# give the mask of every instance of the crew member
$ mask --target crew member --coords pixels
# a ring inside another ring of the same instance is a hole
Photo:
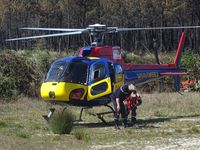
[[[124,100],[124,103],[127,117],[128,119],[128,115],[130,111],[131,113],[131,121],[134,125],[136,122],[136,114],[137,106],[141,105],[142,104],[142,100],[140,95],[136,90],[132,92],[131,95]]]
[[[119,125],[118,127],[119,121],[119,115],[121,112],[122,122],[123,126],[126,127],[127,125],[127,117],[123,101],[128,97],[132,94],[131,93],[135,91],[135,85],[134,87],[133,83],[128,83],[123,85],[114,92],[111,96],[112,101],[114,106],[115,111],[114,118],[115,128],[118,129],[119,129]]]

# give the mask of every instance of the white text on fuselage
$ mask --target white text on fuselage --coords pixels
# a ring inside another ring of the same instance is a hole
[[[151,72],[147,73],[142,73],[137,75],[138,77],[138,79],[151,78],[155,78],[159,76],[160,75],[156,72]]]

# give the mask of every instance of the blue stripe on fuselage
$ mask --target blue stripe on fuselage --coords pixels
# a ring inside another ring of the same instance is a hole
[[[141,82],[154,78],[161,76],[159,74],[159,73],[170,72],[179,72],[182,70],[178,68],[174,69],[154,69],[138,70],[128,70],[124,71],[125,77],[125,81],[129,82],[131,81],[138,82],[136,83]]]

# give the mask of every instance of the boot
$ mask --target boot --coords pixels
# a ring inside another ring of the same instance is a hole
[[[128,125],[127,124],[127,119],[123,119],[122,124],[125,129]]]
[[[136,117],[131,117],[131,123],[134,124],[136,123]]]
[[[117,119],[114,120],[115,129],[120,129],[118,125],[119,124],[119,120]]]

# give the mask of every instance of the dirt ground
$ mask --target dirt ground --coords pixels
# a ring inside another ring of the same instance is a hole
[[[171,93],[165,93],[159,94],[143,94],[143,104],[138,109],[138,120],[136,125],[124,129],[120,124],[120,131],[113,128],[113,116],[111,115],[105,117],[109,124],[107,125],[103,124],[100,120],[84,111],[83,116],[84,121],[75,123],[73,128],[70,134],[54,134],[50,129],[47,122],[41,116],[46,113],[48,109],[47,105],[40,100],[36,100],[28,98],[22,98],[16,102],[6,103],[0,103],[0,150],[24,150],[28,149],[37,150],[51,150],[60,149],[58,150],[74,149],[109,150],[122,150],[120,149],[129,150],[135,149],[154,150],[196,150],[200,149],[200,104],[199,93],[189,93],[183,96]],[[80,108],[74,107],[72,109],[76,116],[79,117]],[[105,108],[97,107],[90,111],[101,111]]]

